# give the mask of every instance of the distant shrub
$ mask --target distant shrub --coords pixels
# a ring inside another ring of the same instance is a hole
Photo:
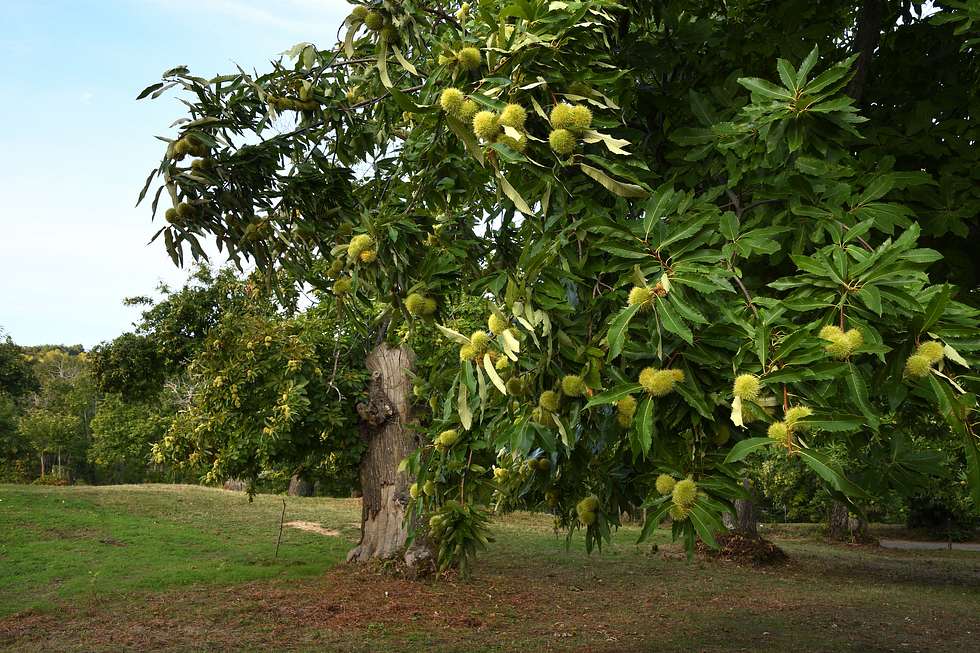
[[[71,484],[67,478],[53,475],[47,475],[45,476],[36,478],[32,483],[34,485],[57,486],[67,486]]]

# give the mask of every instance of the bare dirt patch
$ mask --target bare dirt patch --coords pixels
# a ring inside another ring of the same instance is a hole
[[[284,526],[296,529],[314,533],[324,536],[333,537],[338,537],[342,534],[337,530],[325,528],[319,524],[309,521],[296,520],[284,523]]]

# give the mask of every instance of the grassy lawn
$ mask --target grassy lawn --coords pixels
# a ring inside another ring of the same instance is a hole
[[[544,515],[514,514],[497,521],[495,541],[469,581],[412,581],[341,563],[357,538],[358,500],[287,498],[286,519],[314,522],[339,533],[336,537],[285,528],[278,557],[274,557],[282,499],[259,495],[251,505],[242,494],[197,487],[163,485],[55,488],[0,485],[0,650],[101,651],[135,650],[500,651],[520,650],[621,651],[759,651],[968,651],[980,649],[980,554],[957,551],[900,551],[826,544],[804,531],[776,530],[772,536],[791,558],[789,563],[770,569],[697,559],[688,563],[665,531],[658,534],[658,550],[635,546],[636,528],[623,528],[601,555],[587,556],[577,541],[568,552]]]

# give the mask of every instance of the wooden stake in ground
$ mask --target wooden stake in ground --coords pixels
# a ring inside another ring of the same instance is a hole
[[[283,505],[280,522],[280,526],[274,558],[278,558],[278,551],[280,546],[283,529],[285,512],[286,508],[286,503],[285,499],[282,499]]]

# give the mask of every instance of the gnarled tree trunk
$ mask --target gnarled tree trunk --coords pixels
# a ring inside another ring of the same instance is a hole
[[[838,501],[834,501],[829,511],[828,520],[828,537],[839,541],[868,542],[873,539],[869,531],[867,521],[861,517],[852,517],[846,504]]]
[[[736,512],[734,516],[729,513],[723,514],[723,521],[726,527],[733,532],[745,537],[758,538],[758,515],[753,500],[751,499],[736,499],[734,502]],[[751,485],[748,479],[743,479],[743,486],[747,492],[752,493]]]
[[[290,496],[294,496],[309,497],[314,495],[314,483],[304,478],[299,473],[292,475],[288,488],[287,493]]]
[[[356,406],[362,421],[362,434],[367,441],[367,449],[360,464],[360,477],[362,494],[362,518],[361,539],[358,545],[348,553],[347,561],[364,561],[374,558],[386,559],[404,555],[407,562],[414,564],[427,557],[416,550],[405,552],[408,525],[405,518],[409,495],[410,477],[397,469],[400,462],[417,448],[418,442],[412,431],[407,428],[411,415],[410,393],[411,381],[408,373],[414,362],[414,353],[406,346],[393,348],[383,342],[368,355],[366,364],[372,375],[368,402]]]

